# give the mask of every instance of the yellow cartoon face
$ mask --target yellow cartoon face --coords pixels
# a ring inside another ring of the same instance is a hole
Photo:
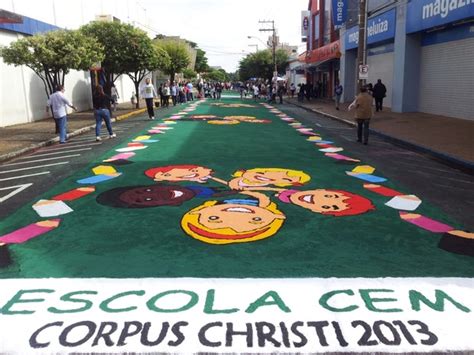
[[[316,189],[318,190],[300,191],[296,192],[290,196],[290,201],[294,204],[310,210],[317,213],[325,213],[333,211],[343,211],[349,208],[349,204],[343,202],[349,198],[349,197],[341,193],[323,189]]]
[[[240,177],[240,186],[271,186],[269,185],[282,187],[302,185],[310,180],[310,176],[301,171],[281,168],[256,168],[243,171],[239,171],[233,174],[234,177]]]
[[[185,167],[177,168],[173,168],[168,170],[155,172],[153,178],[156,181],[172,181],[176,182],[183,181],[192,181],[201,183],[206,182],[212,172],[212,170],[208,168],[199,166],[196,166],[191,168],[183,168]]]
[[[250,205],[231,203],[220,204],[216,201],[208,201],[203,205],[196,208],[184,215],[181,224],[186,233],[196,239],[212,244],[223,244],[247,242],[259,240],[272,236],[279,230],[284,221],[285,217],[281,212],[276,209],[276,205],[272,203],[266,208]]]
[[[243,178],[251,183],[260,184],[275,185],[280,184],[284,184],[289,186],[299,182],[300,178],[297,176],[289,176],[287,171],[268,171],[248,170],[242,175],[242,179]]]

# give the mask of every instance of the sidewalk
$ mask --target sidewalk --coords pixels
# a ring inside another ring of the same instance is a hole
[[[412,113],[398,113],[392,112],[387,107],[381,112],[376,112],[371,120],[370,129],[372,133],[382,136],[396,143],[421,152],[426,153],[464,170],[474,172],[474,121],[434,115],[416,112]],[[313,99],[309,101],[300,102],[295,98],[286,98],[286,102],[346,123],[355,126],[354,111],[348,111],[349,102],[340,104],[340,110],[336,110],[334,102],[330,100],[320,99]],[[354,140],[356,134],[354,130]]]
[[[59,142],[58,136],[55,132],[55,125],[52,118],[49,118],[33,122],[0,128],[0,162],[12,159],[18,156],[47,145]],[[77,112],[68,114],[68,135],[70,137],[87,132],[95,128],[95,118],[92,110],[87,111]],[[112,122],[125,119],[133,115],[141,113],[146,110],[144,102],[140,104],[141,109],[136,109],[130,102],[119,104],[116,111],[113,112]]]

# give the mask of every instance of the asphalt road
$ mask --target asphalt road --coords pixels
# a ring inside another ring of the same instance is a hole
[[[461,223],[469,230],[474,230],[474,220],[471,215],[474,210],[474,180],[473,176],[449,166],[430,157],[396,145],[380,137],[371,135],[367,146],[356,143],[356,129],[341,122],[324,117],[291,105],[277,105],[279,109],[304,122],[306,126],[314,128],[321,133],[326,140],[333,140],[339,145],[343,146],[348,154],[362,158],[364,162],[376,167],[377,173],[400,184],[407,191],[436,206],[449,216]],[[86,166],[95,157],[104,153],[129,136],[137,134],[150,123],[145,114],[114,123],[114,129],[118,137],[114,139],[107,139],[105,126],[102,130],[104,140],[96,143],[93,131],[72,138],[68,144],[47,147],[0,165],[0,219],[7,217],[24,204],[36,201],[39,196],[76,171]]]
[[[278,105],[281,110],[297,118],[307,126],[319,131],[326,140],[332,140],[344,147],[348,155],[356,157],[377,168],[375,173],[398,183],[405,187],[405,191],[415,194],[424,201],[436,206],[449,216],[460,222],[470,231],[474,230],[474,177],[467,173],[451,167],[444,162],[436,160],[430,156],[409,150],[404,147],[398,146],[387,140],[374,134],[369,137],[369,142],[367,146],[356,142],[356,129],[342,122],[325,117],[292,105]]]

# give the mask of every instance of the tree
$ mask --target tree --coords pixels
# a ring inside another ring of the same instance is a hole
[[[226,77],[225,74],[225,70],[224,73],[220,70],[211,70],[211,71],[204,74],[203,73],[203,78],[207,80],[215,81],[219,81],[220,82],[225,81]]]
[[[271,51],[267,49],[248,55],[239,62],[239,75],[241,80],[248,80],[249,78],[256,77],[271,79],[273,75],[273,64]],[[281,49],[276,49],[276,60],[278,73],[284,73],[289,57],[286,51]]]
[[[134,32],[134,27],[127,24],[115,22],[109,22],[95,21],[81,27],[80,31],[89,37],[94,38],[104,47],[104,57],[101,61],[101,67],[105,77],[106,82],[104,86],[106,93],[110,94],[110,89],[117,78],[124,73],[123,62],[124,64],[123,53],[128,52],[130,43],[129,38]]]
[[[196,61],[195,68],[196,72],[201,73],[210,71],[209,70],[208,59],[206,56],[206,52],[198,48],[197,49]]]
[[[143,78],[153,71],[153,70],[162,69],[169,66],[170,59],[168,55],[164,50],[153,45],[152,41],[143,30],[135,28],[129,32],[126,39],[129,43],[126,50],[122,52],[121,58],[121,72],[129,76],[129,77],[134,83],[137,100],[136,101],[136,108],[139,108],[139,85]]]
[[[65,77],[71,69],[76,70],[89,70],[92,65],[103,59],[103,47],[94,39],[89,38],[78,31],[62,30],[58,30],[19,39],[8,47],[1,47],[0,54],[5,63],[17,66],[24,65],[32,69],[43,82],[47,98],[53,93],[58,85],[64,85]],[[57,134],[59,130],[55,119]]]
[[[89,70],[92,65],[103,59],[103,47],[94,39],[88,38],[78,31],[62,30],[58,30],[28,37],[22,38],[13,43],[8,47],[1,47],[0,53],[5,63],[17,66],[24,65],[33,70],[42,81],[44,85],[47,98],[55,91],[55,87],[59,85],[64,85],[64,79],[70,70]]]
[[[183,75],[185,79],[187,79],[192,80],[196,78],[197,74],[194,70],[187,68],[185,68],[182,72]]]
[[[155,43],[157,47],[163,49],[168,55],[170,60],[162,69],[164,73],[170,75],[170,81],[173,82],[174,80],[175,74],[180,72],[188,66],[190,62],[187,46],[182,42],[176,40],[168,39],[164,39],[162,40],[156,40]]]

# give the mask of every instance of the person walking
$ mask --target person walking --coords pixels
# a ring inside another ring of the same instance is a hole
[[[336,81],[335,92],[335,104],[336,110],[339,110],[339,106],[341,98],[343,91],[343,86],[338,82],[340,81]]]
[[[116,111],[117,106],[119,97],[118,91],[115,86],[115,84],[112,84],[111,87],[111,96],[113,100],[112,106],[112,110],[115,111]]]
[[[179,89],[175,82],[173,81],[170,89],[173,106],[176,106],[178,93]]]
[[[163,107],[169,107],[169,100],[171,92],[170,89],[169,84],[166,82],[163,87],[162,89],[163,99]]]
[[[117,136],[113,132],[111,123],[110,112],[108,107],[113,101],[112,97],[106,94],[105,93],[102,86],[98,85],[96,88],[93,98],[94,114],[96,122],[95,132],[96,134],[96,141],[101,141],[100,132],[101,132],[102,120],[104,120],[109,134],[109,138],[114,138]]]
[[[381,111],[382,111],[383,104],[383,100],[386,95],[387,90],[385,86],[382,82],[381,79],[378,79],[376,84],[374,85],[373,90],[373,96],[375,100],[376,112]]]
[[[141,92],[141,96],[145,98],[147,108],[149,117],[152,121],[153,120],[155,119],[154,115],[153,100],[157,95],[154,87],[151,83],[150,78],[146,78],[145,83],[146,83],[144,87],[142,88]]]
[[[355,99],[353,103],[349,106],[349,110],[355,108],[355,117],[357,124],[357,142],[362,142],[363,137],[363,144],[366,145],[368,144],[369,129],[369,123],[371,118],[373,114],[372,107],[372,103],[373,97],[369,94],[366,85],[360,88],[360,92]]]
[[[293,82],[290,84],[290,88],[291,98],[294,98],[295,93],[296,89],[296,87],[294,83]]]
[[[50,106],[55,120],[56,126],[59,132],[59,143],[62,144],[66,143],[67,137],[67,110],[66,106],[70,106],[73,110],[77,111],[76,107],[72,105],[64,95],[65,90],[63,85],[58,85],[55,92],[51,95],[47,101],[46,112],[48,115]]]

